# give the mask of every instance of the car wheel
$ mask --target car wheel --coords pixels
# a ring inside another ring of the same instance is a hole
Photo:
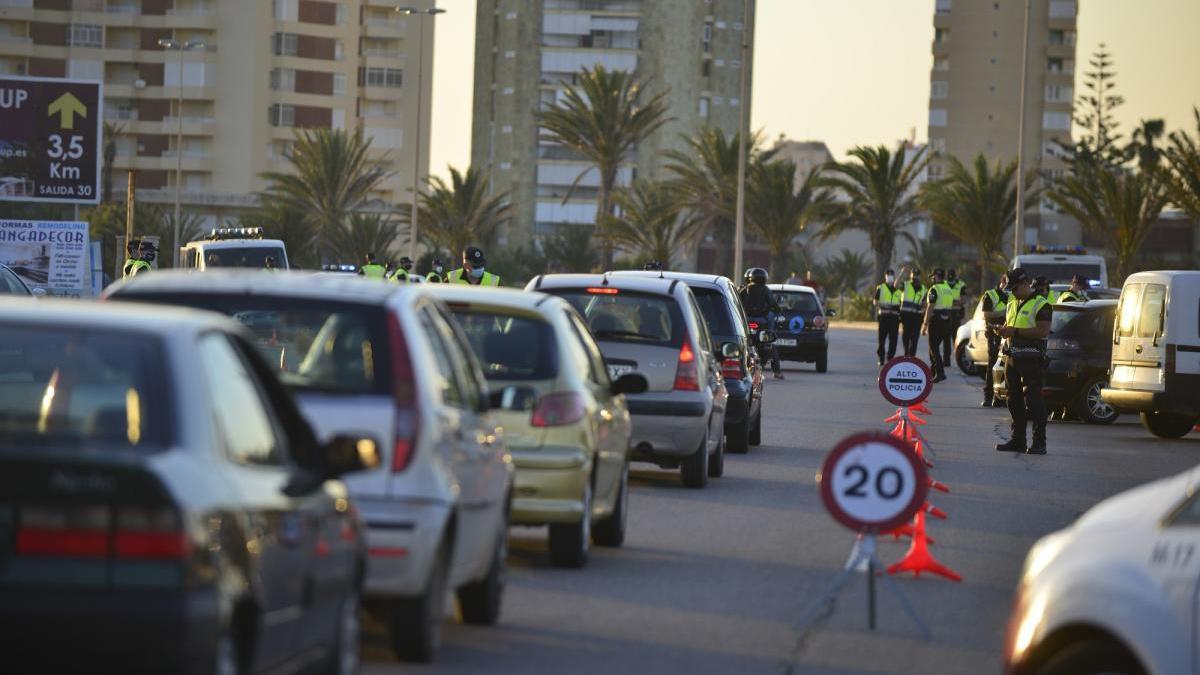
[[[751,430],[749,415],[739,423],[726,428],[726,449],[730,452],[740,454],[748,453],[751,442]]]
[[[353,588],[343,601],[327,664],[322,671],[323,675],[358,675],[360,668],[360,648],[361,624],[359,618],[359,591]]]
[[[589,480],[585,487],[583,498],[583,515],[578,523],[558,523],[549,525],[549,551],[551,562],[556,567],[580,568],[586,565],[590,549],[591,527],[592,489]]]
[[[1107,386],[1107,379],[1103,377],[1096,377],[1087,381],[1081,390],[1072,411],[1075,416],[1087,423],[1103,425],[1112,424],[1120,414],[1112,406],[1104,402],[1101,397],[1101,390]]]
[[[683,461],[681,465],[681,474],[683,485],[689,488],[698,489],[703,488],[707,485],[709,454],[707,448],[708,439],[707,434],[695,453]]]
[[[828,368],[828,353],[826,349],[816,358],[816,372],[821,373],[826,373]]]
[[[629,485],[628,481],[629,473],[629,467],[627,462],[623,468],[613,511],[611,515],[595,524],[593,530],[593,540],[596,545],[608,547],[619,547],[624,543],[629,508],[628,503]]]
[[[751,426],[749,440],[750,445],[755,446],[760,446],[762,442],[762,414],[760,409],[759,413],[756,415],[754,424]]]
[[[488,571],[484,578],[464,585],[456,591],[460,615],[464,623],[478,625],[491,625],[496,623],[499,619],[503,594],[507,577],[508,533],[508,517],[506,512],[503,523],[497,537]]]
[[[1154,435],[1161,438],[1174,439],[1181,438],[1191,431],[1196,421],[1183,415],[1161,412],[1142,412],[1141,417],[1143,425]]]
[[[1125,675],[1133,675],[1145,672],[1135,657],[1121,645],[1109,640],[1092,639],[1072,643],[1048,659],[1043,666],[1036,671],[1037,675],[1098,675],[1102,674]]]
[[[955,350],[955,361],[960,371],[967,375],[975,375],[976,366],[967,350],[967,342],[964,341],[959,343]]]
[[[388,624],[390,646],[396,656],[402,660],[420,662],[431,662],[440,647],[441,630],[450,558],[449,541],[444,540],[438,550],[423,595],[410,598],[400,598],[392,601]],[[448,538],[450,533],[443,535]]]
[[[725,435],[722,433],[719,438],[718,448],[712,455],[709,460],[707,471],[708,476],[714,478],[723,476],[724,459],[726,446]]]

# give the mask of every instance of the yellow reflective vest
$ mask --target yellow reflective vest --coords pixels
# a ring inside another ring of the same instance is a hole
[[[903,299],[904,293],[902,289],[898,287],[890,290],[887,284],[883,283],[878,285],[876,291],[876,299],[878,303],[878,310],[880,315],[893,315],[898,312]]]
[[[123,279],[128,279],[142,272],[151,271],[152,267],[147,261],[139,259],[127,259],[123,269]]]
[[[922,306],[926,292],[926,288],[922,285],[914,286],[911,281],[906,281],[903,286],[902,293],[901,312],[921,313],[923,311]]]
[[[386,269],[384,266],[376,264],[368,264],[362,266],[361,269],[362,275],[368,278],[379,279],[385,279]]]
[[[467,278],[467,274],[463,268],[459,268],[448,273],[446,283],[470,285],[470,281]],[[500,277],[485,270],[481,279],[479,285],[484,286],[498,286],[500,282]]]
[[[1026,329],[1035,328],[1037,324],[1036,316],[1041,309],[1047,305],[1051,304],[1047,298],[1039,295],[1034,295],[1022,301],[1013,296],[1007,304],[1005,325],[1020,329]],[[1008,353],[1015,357],[1030,356],[1041,356],[1044,352],[1044,341],[1039,339],[1032,339],[1017,337],[1009,338]]]
[[[945,312],[951,309],[955,299],[955,295],[954,291],[950,285],[944,282],[933,285],[932,290],[936,291],[937,295],[933,309],[939,312]]]

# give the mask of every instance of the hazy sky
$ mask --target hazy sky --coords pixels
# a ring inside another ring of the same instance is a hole
[[[752,124],[772,140],[782,133],[796,140],[823,140],[839,158],[854,144],[892,143],[915,132],[918,142],[926,137],[934,0],[759,0]],[[1192,131],[1191,106],[1200,104],[1200,43],[1195,34],[1200,24],[1200,0],[1079,0],[1076,82],[1078,89],[1087,56],[1104,41],[1115,58],[1118,90],[1128,101],[1116,114],[1127,136],[1139,118],[1164,117],[1169,131],[1185,125]],[[448,11],[437,18],[431,172],[444,175],[447,163],[464,168],[469,163],[475,0],[439,0]]]

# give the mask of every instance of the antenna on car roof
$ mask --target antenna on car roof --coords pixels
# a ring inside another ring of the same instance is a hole
[[[603,274],[603,276],[601,284],[602,286],[606,286],[610,283],[608,277],[609,273],[610,272],[606,271]]]
[[[665,278],[665,274],[664,270],[660,267],[659,272],[659,279],[663,279]]]

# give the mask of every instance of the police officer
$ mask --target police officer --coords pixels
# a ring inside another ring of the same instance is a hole
[[[917,352],[923,316],[923,301],[926,294],[926,289],[920,279],[920,270],[914,267],[910,272],[909,279],[903,283],[900,313],[900,320],[903,330],[902,341],[905,356],[914,356]]]
[[[998,451],[1046,454],[1046,438],[1047,410],[1041,392],[1043,381],[1044,340],[1048,335],[1052,318],[1052,306],[1046,298],[1034,292],[1028,273],[1020,267],[1009,270],[1007,288],[1011,295],[1006,310],[1005,324],[997,331],[1004,340],[1005,376],[1008,393],[1008,407],[1012,421],[1012,433],[1009,441],[995,445]],[[1027,416],[1032,418],[1033,431],[1031,444],[1027,447],[1025,435]]]
[[[486,259],[482,250],[474,246],[468,246],[462,251],[463,267],[451,271],[447,276],[447,283],[483,286],[498,286],[500,282],[500,277],[486,270]]]
[[[1053,290],[1047,277],[1043,276],[1036,276],[1032,283],[1034,293],[1046,299],[1052,304],[1058,301],[1059,293]]]
[[[934,383],[946,380],[945,368],[950,359],[952,338],[954,330],[952,326],[953,292],[950,286],[946,283],[944,269],[935,269],[931,278],[932,284],[926,295],[926,303],[922,329],[929,334],[929,351],[930,365],[934,373]]]
[[[761,319],[765,322],[768,316],[781,311],[773,296],[767,286],[768,280],[768,274],[766,270],[760,267],[754,267],[746,270],[744,276],[745,284],[739,293],[747,317]],[[777,350],[771,344],[760,346],[760,350],[765,356],[769,357],[774,378],[781,380],[785,378],[782,374]]]
[[[878,345],[877,352],[879,366],[895,357],[900,321],[900,307],[903,295],[903,290],[895,285],[895,275],[893,269],[887,269],[882,283],[877,286],[873,302],[875,306],[878,328]],[[885,340],[888,347],[885,353]]]
[[[413,266],[413,262],[411,258],[404,256],[399,260],[399,265],[390,277],[390,281],[397,283],[407,283],[409,280],[409,275]]]
[[[130,242],[127,247],[128,256],[123,266],[122,273],[122,278],[127,279],[131,278],[142,272],[151,271],[152,267],[149,261],[153,259],[153,245],[138,239]]]
[[[953,328],[957,329],[962,323],[965,317],[965,307],[963,295],[965,290],[966,284],[962,279],[958,277],[956,269],[951,269],[947,271],[946,282],[953,292],[953,304],[951,314],[951,321]]]
[[[367,253],[364,257],[364,263],[358,272],[358,275],[374,279],[385,279],[386,269],[384,266],[377,263],[374,253]]]
[[[275,257],[271,256],[266,256],[264,259],[264,271],[278,271],[278,269]]]
[[[426,276],[426,283],[443,283],[445,280],[445,271],[443,263],[440,258],[435,258],[432,262],[432,269]]]
[[[986,291],[980,301],[982,314],[985,321],[986,331],[988,363],[985,374],[984,395],[981,407],[995,407],[993,384],[993,369],[999,355],[1000,345],[1000,338],[998,330],[1004,324],[1006,316],[1006,306],[1010,296],[1004,289],[1006,282],[1006,277],[1002,276],[996,286]]]
[[[657,260],[651,260],[644,265],[644,271],[662,271],[663,269],[661,262]]]
[[[1059,295],[1057,302],[1086,302],[1088,299],[1086,292],[1089,286],[1086,278],[1081,275],[1075,275],[1072,279],[1071,287]]]

